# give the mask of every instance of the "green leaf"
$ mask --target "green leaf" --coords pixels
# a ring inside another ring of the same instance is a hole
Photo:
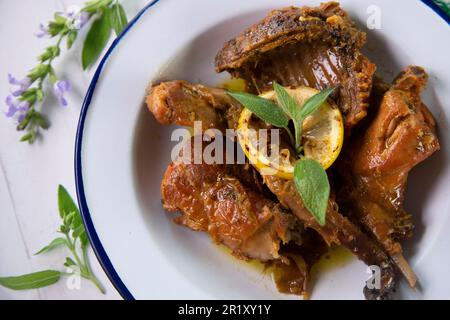
[[[58,46],[49,46],[51,47],[47,47],[45,50],[38,58],[41,62],[44,62],[50,59],[54,58],[60,54],[60,50]]]
[[[450,16],[450,4],[447,0],[447,2],[444,0],[434,0],[434,1],[446,14]]]
[[[57,282],[60,278],[61,274],[59,271],[51,270],[47,270],[28,274],[14,277],[0,277],[0,285],[10,289],[17,290],[35,289],[51,285]]]
[[[285,113],[291,117],[291,119],[295,119],[295,115],[296,111],[300,108],[293,97],[290,95],[284,87],[280,85],[276,82],[274,82],[273,85],[274,91],[275,91],[278,103]]]
[[[32,113],[29,108],[23,120],[18,124],[17,129],[18,131],[22,131],[27,128],[30,122],[32,117]]]
[[[111,23],[114,29],[117,36],[121,35],[120,34],[124,29],[128,23],[127,17],[124,9],[120,3],[115,3],[110,9],[110,13]]]
[[[95,20],[90,29],[86,37],[83,48],[82,53],[82,65],[84,70],[85,70],[95,63],[98,58],[102,52],[106,45],[110,36],[112,28],[109,15],[109,10],[106,10],[100,17]]]
[[[86,235],[84,226],[82,222],[81,217],[78,221],[78,219],[74,219],[76,222],[73,227],[73,237],[75,238],[79,238],[83,247],[84,247],[88,244],[88,240],[87,235]]]
[[[273,101],[254,95],[246,93],[236,93],[228,92],[228,96],[229,95],[238,101],[244,106],[261,119],[266,122],[277,127],[283,128],[287,128],[289,122],[289,118],[281,108],[276,105]]]
[[[63,220],[66,228],[69,228],[73,231],[72,236],[75,238],[79,238],[82,246],[83,247],[87,246],[88,242],[88,238],[81,218],[80,211],[67,191],[63,186],[59,185],[58,190],[58,203],[60,216]]]
[[[78,33],[77,31],[71,30],[67,36],[66,42],[67,44],[67,49],[71,49],[72,46],[77,37]]]
[[[37,129],[33,128],[30,132],[30,139],[29,137],[28,141],[30,144],[34,143],[37,138],[38,133],[37,130]]]
[[[36,97],[37,101],[42,102],[44,98],[44,93],[41,89],[37,89],[36,92]],[[40,115],[40,113],[36,113],[39,115]]]
[[[276,94],[278,103],[283,110],[288,114],[293,121],[294,125],[295,133],[295,141],[294,141],[296,153],[300,153],[301,149],[302,135],[302,128],[303,120],[297,120],[299,113],[301,109],[295,100],[287,91],[284,87],[275,82],[274,81],[273,87]]]
[[[31,133],[28,133],[24,135],[20,138],[20,140],[18,141],[22,142],[29,141],[31,138]]]
[[[49,70],[49,66],[46,64],[39,64],[29,72],[27,76],[29,77],[31,82],[33,82],[40,78],[44,78],[47,74]]]
[[[68,215],[73,212],[75,212],[79,213],[79,211],[76,205],[71,197],[65,188],[61,185],[59,185],[58,190],[58,205],[60,216],[63,220]]]
[[[319,223],[323,227],[326,221],[326,213],[330,192],[330,186],[326,172],[321,165],[317,161],[309,159],[302,159],[296,165],[294,171],[294,182],[299,193],[306,207]]]
[[[65,215],[63,221],[64,224],[69,230],[73,228],[73,220],[76,213],[77,212],[73,211]]]
[[[31,88],[23,92],[19,98],[20,101],[25,101],[31,104],[35,103],[38,97],[37,94],[38,89],[36,88]]]
[[[296,120],[301,120],[301,123],[307,117],[315,111],[327,100],[330,95],[336,89],[334,88],[328,88],[313,96],[307,100],[303,106],[300,111],[299,118],[297,116]]]
[[[63,245],[67,245],[67,242],[65,238],[56,238],[48,245],[43,248],[39,251],[34,254],[37,255],[43,253],[48,252],[54,249]]]
[[[48,129],[49,125],[48,121],[40,112],[36,111],[34,111],[32,117],[34,122],[43,129]]]
[[[66,257],[66,261],[64,262],[64,266],[67,267],[75,266],[77,265],[75,261],[69,257]]]
[[[102,0],[93,0],[87,2],[82,10],[83,11],[90,13],[94,13],[97,11],[104,1]]]
[[[54,22],[58,24],[62,24],[62,25],[66,24],[67,20],[68,19],[64,17],[60,14],[59,13],[55,13],[54,16]]]
[[[54,37],[61,33],[62,33],[62,31],[66,29],[66,20],[62,20],[59,18],[64,18],[60,16],[59,15],[57,20],[53,21],[48,24],[48,31],[51,36]]]

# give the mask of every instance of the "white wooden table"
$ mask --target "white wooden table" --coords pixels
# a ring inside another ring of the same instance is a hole
[[[69,106],[65,108],[58,106],[55,100],[50,97],[45,101],[43,110],[51,122],[51,127],[38,142],[31,146],[26,143],[18,143],[21,133],[16,131],[13,123],[0,113],[0,276],[17,275],[50,268],[61,269],[68,251],[62,248],[46,254],[37,256],[32,254],[57,236],[56,231],[60,223],[57,205],[57,185],[62,184],[76,198],[74,180],[74,144],[77,124],[83,98],[88,86],[95,67],[89,72],[82,72],[80,62],[82,39],[78,39],[71,52],[62,55],[55,64],[57,73],[71,82],[72,90],[68,95]],[[36,62],[36,58],[46,46],[53,42],[48,39],[37,39],[34,35],[40,23],[50,20],[54,12],[73,4],[82,6],[84,0],[14,0],[0,0],[0,93],[1,109],[5,110],[4,100],[10,89],[7,79],[8,72],[21,78]],[[102,295],[90,282],[83,281],[80,290],[69,290],[64,279],[50,287],[28,291],[13,291],[0,287],[0,300],[5,299],[120,299],[120,296],[111,284],[91,251],[90,258],[93,270],[106,289],[106,294]],[[133,17],[148,1],[142,0],[124,0],[123,3],[129,17]]]

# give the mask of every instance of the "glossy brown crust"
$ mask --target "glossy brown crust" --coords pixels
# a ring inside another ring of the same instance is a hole
[[[154,116],[157,121],[165,125],[175,124],[185,126],[193,127],[195,121],[201,121],[202,125],[202,130],[213,129],[217,129],[223,131],[228,127],[232,127],[235,125],[227,123],[227,119],[234,119],[231,115],[238,114],[242,108],[239,103],[227,95],[224,89],[206,87],[199,84],[191,84],[182,80],[177,80],[161,83],[152,87],[149,94],[146,99],[146,103],[149,110]]]
[[[218,72],[227,71],[236,77],[240,77],[247,81],[248,87],[259,93],[270,90],[274,80],[285,86],[297,87],[302,85],[312,87],[321,90],[328,87],[340,87],[335,97],[345,117],[346,131],[349,135],[351,128],[367,115],[368,102],[372,85],[372,80],[376,66],[360,53],[360,48],[365,44],[366,34],[357,29],[344,10],[335,2],[330,2],[314,8],[306,7],[299,8],[293,7],[272,11],[265,19],[251,27],[234,39],[227,42],[216,57],[216,68]]]
[[[344,10],[342,10],[337,2],[329,2],[320,5],[319,7],[289,7],[279,10],[273,10],[260,22],[247,29],[237,37],[225,43],[222,49],[216,56],[216,72],[222,72],[237,69],[241,67],[250,60],[254,59],[257,60],[260,55],[277,47],[291,43],[302,41],[312,41],[316,39],[320,39],[324,42],[330,42],[337,46],[344,47],[353,46],[360,49],[365,41],[365,34],[359,31],[353,24]]]
[[[278,258],[279,240],[288,239],[286,228],[278,227],[273,237],[273,229],[266,227],[267,211],[263,210],[264,206],[278,208],[275,203],[262,196],[262,188],[259,181],[246,166],[198,165],[171,164],[167,170],[162,183],[162,196],[166,210],[183,213],[174,220],[194,230],[207,231],[215,240],[232,248],[238,257],[256,258],[263,261]],[[394,273],[390,260],[380,247],[366,236],[354,225],[339,213],[335,201],[331,200],[327,214],[327,224],[323,227],[319,226],[314,218],[304,206],[292,182],[272,177],[266,177],[265,181],[270,190],[278,197],[279,201],[292,211],[305,225],[316,230],[328,244],[343,244],[362,260],[370,265],[374,264],[383,266],[383,281],[385,285],[381,291],[368,293],[369,298],[385,298],[394,285]],[[299,279],[307,280],[308,269],[294,269],[302,260],[298,257],[279,269],[278,282],[285,292],[303,291],[307,284]],[[196,95],[191,90],[183,92],[184,100],[201,106],[208,94]],[[236,112],[225,113],[227,126],[236,126]],[[178,96],[182,87],[177,85],[167,92]],[[254,233],[259,235],[251,241],[244,241]],[[193,88],[198,85],[183,83],[184,87]],[[224,91],[212,89],[217,94],[225,95]],[[220,108],[208,107],[217,112],[223,112]],[[224,194],[234,195],[225,201]],[[304,287],[295,286],[300,282]],[[274,217],[284,217],[275,213]],[[206,87],[201,86],[202,90],[207,91]],[[282,286],[283,280],[289,281]],[[279,222],[278,226],[287,225]]]
[[[194,230],[208,232],[214,241],[221,243],[232,249],[235,256],[244,259],[251,258],[263,261],[280,259],[279,250],[280,244],[299,238],[291,233],[301,233],[302,228],[294,217],[275,202],[266,198],[259,192],[241,183],[237,176],[238,171],[231,168],[234,166],[219,165],[172,163],[166,171],[161,186],[163,205],[167,211],[180,212],[181,215],[175,218],[175,222],[186,226]]]
[[[320,226],[316,220],[305,207],[302,200],[299,195],[292,180],[286,180],[273,176],[265,176],[264,181],[272,192],[277,196],[281,203],[291,210],[306,226],[316,230],[329,245],[333,244],[342,245],[354,253],[357,257],[368,265],[375,265],[380,266],[382,274],[382,286],[380,290],[369,290],[365,287],[365,294],[367,299],[384,299],[388,298],[395,284],[395,273],[394,268],[390,259],[379,245],[367,236],[355,225],[339,213],[337,203],[332,199],[330,199],[326,216],[326,225]]]
[[[427,107],[422,103],[420,95],[427,81],[427,75],[421,67],[411,66],[399,75],[390,88],[385,94],[370,124],[360,137],[346,147],[339,166],[344,185],[339,196],[345,210],[362,224],[377,238],[391,256],[395,256],[402,253],[400,241],[407,239],[412,235],[413,226],[410,215],[403,208],[404,196],[408,174],[413,167],[427,158],[440,148],[436,133],[435,122]]]

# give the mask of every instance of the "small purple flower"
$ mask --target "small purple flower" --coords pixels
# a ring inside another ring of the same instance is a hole
[[[72,5],[67,8],[65,12],[60,12],[59,14],[67,19],[69,27],[75,30],[79,30],[88,22],[90,14],[87,12],[83,11],[82,12],[80,7],[75,5]]]
[[[20,123],[24,118],[29,108],[29,106],[28,102],[21,102],[17,100],[11,95],[10,95],[6,98],[5,102],[8,107],[8,111],[4,112],[6,117],[9,118],[15,119],[17,123]]]
[[[68,104],[66,99],[64,97],[65,92],[66,92],[70,91],[71,87],[69,82],[65,80],[59,80],[55,82],[53,90],[54,92],[54,94],[57,99],[59,104],[64,107]]]
[[[27,77],[21,80],[17,80],[15,77],[10,74],[8,74],[8,82],[12,85],[19,86],[19,89],[15,91],[12,92],[12,95],[15,97],[19,96],[24,92],[30,87],[31,83],[30,79]]]
[[[90,14],[88,12],[82,11],[80,13],[76,15],[72,22],[73,26],[76,30],[79,30],[88,22]]]
[[[44,36],[49,36],[49,30],[48,25],[45,25],[41,23],[39,27],[39,32],[38,30],[35,34],[36,37],[41,38],[46,37]]]

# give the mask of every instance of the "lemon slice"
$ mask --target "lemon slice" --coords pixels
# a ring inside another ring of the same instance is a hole
[[[252,165],[256,167],[262,175],[274,175],[286,179],[292,179],[293,177],[295,163],[298,159],[292,149],[281,141],[277,146],[269,139],[262,139],[258,132],[262,127],[256,123],[261,123],[261,120],[255,118],[250,110],[244,109],[240,116],[238,127],[238,139],[241,146]],[[343,118],[337,106],[333,103],[326,102],[303,121],[302,141],[303,151],[306,158],[313,159],[317,161],[326,169],[330,167],[337,158],[342,148],[344,135]],[[301,87],[294,89],[285,88],[295,100],[302,107],[307,100],[319,92],[318,90],[307,87]],[[269,91],[261,95],[261,97],[275,101],[276,97],[275,91]],[[276,152],[268,152],[270,146],[271,150]]]

